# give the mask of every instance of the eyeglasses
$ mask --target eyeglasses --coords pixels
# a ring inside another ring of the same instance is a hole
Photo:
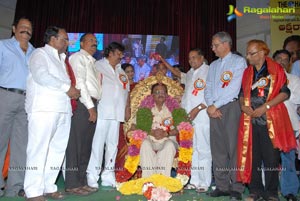
[[[259,52],[263,50],[258,50],[260,51],[252,52],[248,52],[247,51],[246,56],[250,55],[248,56],[253,56]]]
[[[215,46],[215,48],[218,48],[219,45],[225,43],[223,42],[215,44],[213,44],[211,46],[212,50]]]

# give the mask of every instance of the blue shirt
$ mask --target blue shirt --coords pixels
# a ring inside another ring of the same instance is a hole
[[[291,74],[295,75],[299,77],[300,77],[300,60],[298,60],[294,62],[291,69]]]
[[[226,104],[230,102],[235,98],[237,98],[240,91],[243,73],[246,67],[247,67],[245,59],[235,54],[229,53],[224,58],[220,58],[211,63],[208,74],[206,82],[206,87],[204,93],[207,104],[209,106],[213,104],[215,107],[219,108]]]
[[[31,54],[34,49],[30,42],[27,50],[25,54],[21,48],[19,42],[13,37],[9,39],[0,40],[0,86],[7,88],[13,88],[25,90],[26,88],[26,80],[29,72],[28,65],[28,61]]]

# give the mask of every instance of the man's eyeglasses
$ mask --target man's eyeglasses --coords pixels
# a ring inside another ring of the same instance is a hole
[[[223,42],[215,44],[213,44],[211,46],[212,50],[214,48],[218,48],[219,45],[225,43]]]
[[[258,50],[260,51],[252,52],[248,52],[247,51],[246,56],[250,55],[248,56],[253,56],[262,50]]]

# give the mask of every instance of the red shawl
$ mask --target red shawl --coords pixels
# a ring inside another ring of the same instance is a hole
[[[266,112],[267,120],[267,125],[270,138],[274,147],[280,149],[281,151],[288,152],[292,149],[296,148],[296,142],[294,134],[287,110],[283,102],[277,105],[272,107]],[[250,183],[251,179],[252,163],[252,128],[251,117],[242,112],[240,120],[240,124],[238,134],[238,153],[237,166],[238,164],[237,180],[244,183]],[[282,87],[286,82],[286,76],[284,71],[282,67],[276,63],[271,59],[267,57],[266,59],[268,72],[271,76],[271,80],[269,93],[267,98],[267,102],[273,99],[279,94]],[[244,106],[251,106],[251,89],[254,71],[253,66],[250,65],[245,71],[243,77],[242,83],[242,87],[244,94]]]

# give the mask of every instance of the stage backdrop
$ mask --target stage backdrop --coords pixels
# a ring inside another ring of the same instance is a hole
[[[273,0],[271,1],[270,2],[270,7],[274,9],[282,11],[282,13],[274,13],[270,14],[271,28],[271,51],[273,54],[276,50],[284,48],[283,47],[284,40],[289,36],[292,35],[300,35],[300,1],[293,1],[277,0]]]
[[[235,49],[236,29],[236,25],[235,20],[227,23],[227,14],[229,4],[235,6],[235,0],[135,0],[57,0],[17,0],[15,17],[26,16],[33,20],[34,26],[33,36],[32,41],[36,47],[42,46],[43,33],[48,25],[53,25],[65,27],[68,32],[85,32],[102,33],[125,34],[162,35],[175,35],[179,36],[179,41],[180,63],[184,66],[185,70],[189,70],[188,63],[188,53],[191,48],[199,47],[203,49],[209,62],[214,59],[214,54],[211,50],[211,38],[214,33],[224,30],[230,33],[234,40],[233,49]]]

